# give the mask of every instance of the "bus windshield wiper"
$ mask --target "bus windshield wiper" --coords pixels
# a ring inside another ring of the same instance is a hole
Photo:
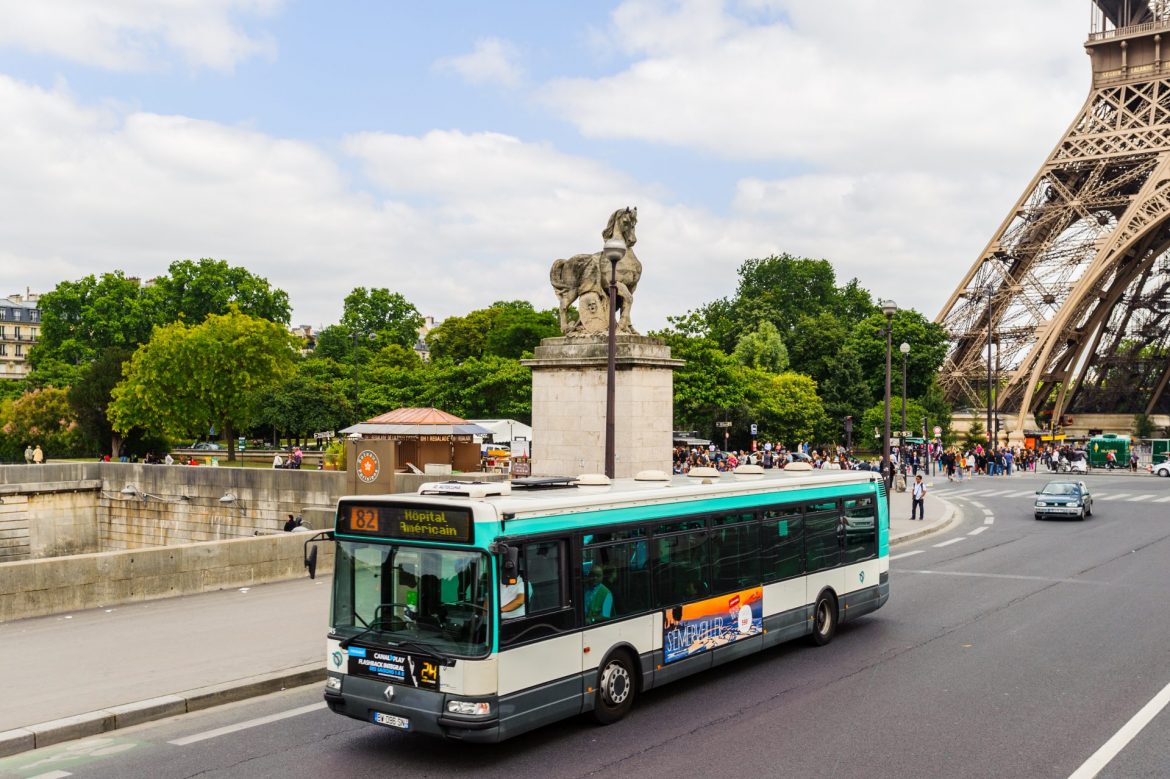
[[[362,630],[356,634],[339,642],[340,649],[348,649],[351,644],[364,636],[381,629],[381,622],[380,618],[375,618]]]
[[[444,662],[448,659],[431,648],[421,643],[408,640],[400,640],[389,644],[396,648],[410,648],[430,658],[439,661]]]

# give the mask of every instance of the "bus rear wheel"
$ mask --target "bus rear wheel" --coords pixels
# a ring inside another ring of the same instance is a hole
[[[602,666],[599,675],[596,699],[593,711],[594,720],[603,725],[609,725],[622,719],[632,707],[636,696],[636,679],[633,663],[628,653],[619,650],[608,657]]]
[[[814,623],[811,638],[812,643],[817,646],[823,646],[829,643],[835,635],[838,620],[837,603],[836,599],[831,592],[825,591],[819,595],[814,607]]]

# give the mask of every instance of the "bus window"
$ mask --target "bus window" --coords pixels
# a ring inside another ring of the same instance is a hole
[[[759,584],[759,525],[753,522],[749,524],[725,525],[714,531],[712,545],[713,570],[714,576],[713,588],[715,592],[732,592]],[[753,514],[740,515],[736,514],[736,518],[755,518]]]
[[[799,506],[789,506],[775,509],[769,509],[766,513],[761,527],[762,575],[764,581],[776,581],[804,574],[804,550],[802,513]]]
[[[546,541],[526,544],[523,549],[522,566],[525,576],[528,593],[525,614],[530,615],[544,611],[561,608],[564,604],[561,570],[560,542]]]
[[[706,598],[710,595],[709,577],[707,570],[707,533],[702,531],[655,537],[654,584],[657,607],[667,607]]]
[[[876,539],[876,516],[873,497],[862,497],[843,500],[843,512],[845,527],[845,562],[855,562],[875,556],[877,552]]]
[[[808,573],[835,567],[840,563],[841,533],[841,518],[836,501],[806,505],[804,518],[805,534],[806,569]]]
[[[647,565],[647,541],[635,542],[586,547],[583,551],[582,564],[585,624],[592,624],[614,618],[643,612],[650,608],[650,571]]]

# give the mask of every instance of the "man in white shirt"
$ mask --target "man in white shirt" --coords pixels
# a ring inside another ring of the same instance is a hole
[[[914,521],[916,512],[918,520],[924,520],[924,499],[926,492],[926,486],[923,482],[921,474],[916,474],[914,482],[912,486],[912,514],[910,519]]]
[[[514,584],[501,584],[500,591],[501,615],[502,619],[522,618],[525,614],[526,589],[524,580],[518,576]]]

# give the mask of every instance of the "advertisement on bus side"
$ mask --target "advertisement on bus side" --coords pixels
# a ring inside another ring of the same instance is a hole
[[[762,633],[762,586],[675,607],[664,611],[664,661],[668,663]]]

